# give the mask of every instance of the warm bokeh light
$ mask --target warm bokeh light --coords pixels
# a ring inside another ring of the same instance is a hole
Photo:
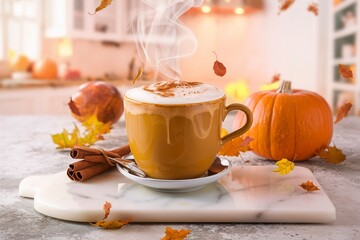
[[[235,14],[241,15],[242,14],[245,12],[244,9],[239,7],[240,8],[235,8],[234,10]]]
[[[60,42],[58,46],[57,53],[58,51],[58,56],[63,57],[71,57],[73,52],[72,46],[72,42],[70,38],[63,38]]]
[[[273,83],[264,84],[260,86],[260,91],[263,91],[274,90],[278,89],[280,85],[280,81],[277,81]]]
[[[211,7],[209,6],[202,6],[201,9],[202,12],[205,13],[210,13],[211,11]]]
[[[233,82],[230,83],[225,86],[225,92],[227,96],[227,97],[231,98],[237,102],[244,102],[245,100],[249,95],[250,94],[250,90],[247,83],[244,79],[240,79],[239,81]]]

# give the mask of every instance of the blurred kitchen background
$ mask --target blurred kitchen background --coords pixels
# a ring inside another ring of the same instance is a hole
[[[351,115],[360,115],[360,74],[356,69],[360,64],[360,0],[317,0],[320,15],[316,16],[307,10],[310,1],[297,0],[287,11],[279,13],[279,2],[275,0],[205,0],[202,6],[191,10],[181,18],[184,24],[192,30],[198,40],[198,49],[192,57],[181,59],[182,79],[188,81],[200,81],[216,85],[228,94],[230,101],[243,101],[252,92],[274,88],[276,84],[271,84],[274,74],[280,74],[282,79],[291,80],[294,88],[305,89],[317,92],[325,97],[335,112],[344,102],[351,102],[355,105],[351,111]],[[118,87],[122,92],[129,88],[140,65],[130,26],[132,17],[143,3],[139,0],[113,0],[110,6],[94,15],[90,15],[99,4],[101,0],[0,0],[0,115],[21,114],[69,114],[67,103],[78,86],[87,81],[102,80],[110,82]],[[222,78],[215,75],[212,68],[215,58],[213,51],[217,53],[218,59],[227,67],[227,74]],[[337,68],[339,63],[351,66],[355,76],[351,79],[344,79],[338,73]],[[150,69],[146,69],[137,86],[162,78]],[[161,38],[160,44],[167,44],[166,36]]]

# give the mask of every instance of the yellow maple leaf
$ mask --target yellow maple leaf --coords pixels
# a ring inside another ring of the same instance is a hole
[[[240,152],[244,152],[252,150],[251,149],[249,146],[249,144],[253,139],[249,137],[246,137],[245,139],[241,137],[237,137],[228,142],[222,146],[219,152],[219,155],[234,156],[238,156]]]
[[[341,162],[345,160],[346,159],[346,155],[339,149],[338,149],[335,144],[332,148],[332,146],[328,146],[321,149],[317,152],[317,154],[320,158],[324,159],[328,162],[336,164]]]
[[[173,229],[170,227],[166,227],[165,233],[166,235],[160,240],[182,240],[186,238],[189,233],[190,235],[191,230],[185,230],[183,229],[179,230]]]
[[[60,133],[51,135],[53,142],[58,145],[57,148],[60,149],[68,148],[72,148],[76,146],[89,146],[93,144],[99,140],[104,140],[104,137],[100,134],[104,134],[109,132],[111,128],[111,122],[105,124],[97,120],[96,113],[88,118],[82,123],[85,129],[85,133],[81,134],[79,129],[75,123],[74,131],[70,132],[65,129]]]
[[[277,172],[281,175],[289,174],[294,168],[294,163],[285,158],[282,159],[276,162],[277,168],[273,170],[273,172]]]

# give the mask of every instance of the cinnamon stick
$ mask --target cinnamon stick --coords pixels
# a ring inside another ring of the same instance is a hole
[[[70,179],[76,181],[84,181],[95,176],[100,174],[106,171],[115,166],[115,165],[108,157],[120,158],[130,153],[130,149],[129,145],[127,145],[111,150],[107,150],[85,147],[76,147],[70,151],[70,156],[75,159],[83,159],[81,160],[70,164],[67,170],[67,174]]]

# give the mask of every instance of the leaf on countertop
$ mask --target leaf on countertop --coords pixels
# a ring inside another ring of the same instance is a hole
[[[76,104],[72,99],[71,97],[70,100],[68,104],[70,109],[72,113],[78,116],[81,116],[80,110],[79,109],[76,105]]]
[[[179,230],[173,229],[170,227],[166,227],[165,233],[166,235],[160,240],[182,240],[186,238],[189,233],[190,235],[191,231],[192,230],[187,230],[183,229]]]
[[[304,182],[299,185],[301,187],[305,190],[309,192],[314,192],[312,191],[320,190],[317,186],[313,184],[313,182],[308,180],[307,182]]]
[[[326,160],[327,162],[336,164],[342,162],[346,159],[346,155],[339,149],[338,149],[335,144],[332,148],[332,146],[328,146],[321,149],[317,152],[317,155],[321,158]]]
[[[111,126],[111,122],[105,124],[97,120],[96,113],[95,114],[86,119],[82,124],[86,131],[82,134],[76,124],[74,124],[74,128],[72,132],[70,132],[65,129],[60,133],[51,135],[53,142],[57,145],[57,149],[72,148],[76,146],[89,146],[93,144],[99,140],[104,140],[103,134],[110,132]]]
[[[318,16],[319,9],[318,8],[318,4],[316,3],[310,3],[307,9],[308,11],[314,13],[315,16]]]
[[[217,56],[216,52],[213,51],[214,55],[215,53],[216,59],[214,63],[213,68],[213,69],[216,75],[219,75],[217,76],[223,77],[226,73],[226,68],[223,63],[219,62]]]
[[[101,0],[101,2],[97,8],[96,8],[94,13],[90,13],[88,14],[93,15],[105,8],[111,4],[112,0]]]
[[[275,74],[272,78],[271,83],[274,83],[280,81],[281,77],[281,75],[282,74],[279,73]]]
[[[220,150],[218,154],[220,155],[231,156],[238,156],[240,152],[244,152],[252,150],[249,146],[250,142],[255,140],[247,136],[245,139],[240,136],[240,137],[235,138],[223,145]]]
[[[134,83],[142,76],[143,72],[143,66],[141,66],[138,70],[138,71],[132,82],[132,84],[136,84]]]
[[[337,123],[347,116],[349,112],[353,105],[350,103],[346,103],[342,105],[339,110],[337,114],[336,119],[334,123],[336,124]]]
[[[278,15],[282,12],[287,10],[290,6],[292,6],[295,1],[296,0],[279,0],[279,8]]]
[[[353,78],[353,73],[349,66],[341,64],[339,64],[338,70],[340,74],[343,78]]]
[[[111,203],[110,203],[106,201],[103,206],[104,216],[103,220],[95,222],[89,223],[93,226],[95,226],[106,229],[119,229],[124,226],[128,224],[131,220],[131,218],[129,218],[125,220],[115,220],[107,221],[105,220],[108,216],[110,214],[110,210],[112,206]]]
[[[277,168],[272,172],[277,172],[281,175],[289,174],[294,168],[294,162],[287,160],[289,159],[284,158],[276,162]]]

